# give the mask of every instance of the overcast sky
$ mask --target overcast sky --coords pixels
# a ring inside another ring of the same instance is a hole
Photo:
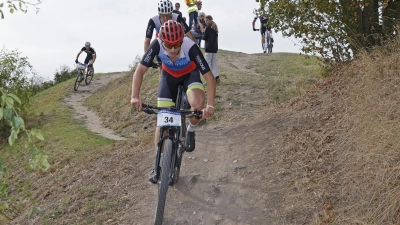
[[[45,0],[39,5],[40,11],[37,15],[34,8],[30,7],[28,13],[15,12],[15,14],[5,13],[5,19],[0,20],[0,44],[10,51],[16,49],[29,58],[29,61],[40,76],[47,80],[53,80],[55,71],[62,65],[67,65],[73,68],[76,56],[86,41],[90,41],[97,52],[97,59],[95,63],[95,72],[111,72],[126,71],[137,55],[142,55],[145,33],[149,18],[157,14],[157,6],[158,0],[118,0],[114,1],[98,0]],[[259,6],[254,0],[203,0],[203,12],[213,17],[219,28],[219,49],[241,52],[252,54],[262,52],[259,32],[252,31],[253,9]],[[283,38],[281,34],[277,32],[274,36],[274,52],[287,52],[300,53],[299,47],[293,39]],[[187,17],[186,7],[184,0],[172,1],[181,3],[181,12]],[[83,61],[87,53],[82,53],[78,61]],[[259,20],[255,26],[259,28]]]

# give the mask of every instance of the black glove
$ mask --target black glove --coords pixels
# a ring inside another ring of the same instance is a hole
[[[256,31],[255,27],[254,29],[253,27],[253,31]]]
[[[78,60],[76,58],[75,63],[78,63]]]
[[[271,39],[271,43],[274,43],[274,39],[272,37]]]

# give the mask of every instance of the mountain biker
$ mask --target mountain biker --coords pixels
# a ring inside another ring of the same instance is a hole
[[[154,16],[153,17],[149,19],[148,25],[146,31],[146,35],[144,43],[144,51],[145,53],[148,49],[150,45],[151,37],[152,39],[154,28],[156,31],[156,38],[158,35],[158,33],[161,26],[163,24],[167,21],[172,19],[172,20],[176,21],[184,26],[185,30],[185,34],[191,39],[195,42],[195,40],[188,26],[184,20],[183,21],[182,15],[177,14],[173,12],[173,4],[171,1],[167,0],[159,0],[158,5],[158,15]],[[159,65],[161,64],[161,60],[157,55],[157,61]],[[161,76],[161,69],[159,66],[160,74]]]
[[[75,62],[76,63],[78,63],[78,59],[80,55],[82,52],[86,52],[87,54],[87,55],[85,59],[84,64],[88,64],[88,69],[91,70],[92,70],[94,62],[95,62],[96,58],[96,52],[92,46],[91,48],[91,44],[90,42],[86,42],[85,45],[80,51],[77,55]]]
[[[272,31],[270,26],[268,26],[268,17],[264,14],[259,15],[261,16],[257,16],[254,18],[252,23],[253,31],[256,31],[255,27],[255,23],[258,18],[260,21],[260,29],[262,46],[263,52],[266,53],[265,39],[265,34],[266,30],[268,30],[272,36]],[[272,44],[273,42],[273,37],[271,40]]]
[[[185,33],[188,37],[194,41],[196,41],[191,33],[189,28],[185,21],[183,19],[181,15],[174,13],[173,12],[173,5],[171,1],[167,0],[160,0],[158,3],[158,15],[155,16],[149,19],[148,25],[146,31],[146,35],[144,45],[144,51],[145,53],[150,45],[151,37],[152,39],[154,28],[158,34],[160,28],[162,24],[169,20],[174,20],[183,25],[185,29]]]
[[[131,105],[141,111],[142,109],[142,102],[139,95],[144,74],[152,64],[154,57],[159,56],[162,61],[162,74],[159,81],[158,92],[158,99],[157,103],[158,107],[163,107],[167,108],[175,105],[176,98],[178,90],[178,85],[183,85],[188,101],[191,106],[191,110],[197,109],[202,111],[202,118],[208,118],[214,115],[214,102],[216,86],[216,81],[200,49],[195,42],[184,36],[184,27],[179,23],[173,20],[169,20],[161,26],[160,30],[159,37],[153,41],[134,72],[132,84],[132,88]],[[199,122],[199,118],[191,117],[189,123],[186,136],[186,144],[185,149],[189,152],[193,151],[195,147],[195,130],[196,126]],[[204,88],[200,76],[200,71],[207,83],[207,104],[204,108],[205,97]],[[148,179],[153,183],[157,182],[155,173],[153,169]],[[155,142],[157,148],[159,137],[160,127],[156,127]]]

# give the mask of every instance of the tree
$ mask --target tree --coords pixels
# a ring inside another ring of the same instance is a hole
[[[0,88],[0,129],[3,124],[9,125],[11,131],[8,140],[9,145],[13,145],[21,132],[25,133],[27,137],[25,148],[29,151],[31,158],[29,163],[30,167],[34,169],[38,167],[47,170],[50,166],[47,160],[48,156],[39,150],[34,143],[33,138],[44,140],[43,135],[39,132],[35,130],[28,130],[25,126],[24,119],[19,116],[20,109],[19,107],[22,103],[19,97],[10,91],[15,91],[14,87],[24,86],[27,82],[24,76],[28,70],[33,71],[32,67],[27,60],[27,58],[20,58],[18,51],[8,52],[3,48],[0,55],[0,81],[2,82]],[[4,164],[4,160],[0,158],[0,212],[8,208],[8,193],[7,189],[8,185],[8,172]],[[29,5],[34,6],[38,10],[36,6],[42,0],[37,0],[37,3],[32,3],[21,0],[7,0],[6,4],[0,2],[0,15],[3,20],[4,18],[4,14],[2,10],[5,5],[8,6],[11,14],[18,9],[15,4],[18,3],[19,9],[25,13],[27,12],[26,6]],[[41,209],[37,207],[33,207],[28,214],[28,218],[32,217],[33,213],[41,212]],[[23,78],[20,80],[17,78]]]
[[[255,14],[264,12],[268,14],[274,30],[281,31],[284,36],[293,36],[300,39],[302,43],[302,52],[314,54],[320,54],[323,58],[338,61],[345,61],[350,59],[362,48],[369,48],[373,46],[379,45],[386,40],[392,38],[395,33],[396,21],[399,18],[400,12],[399,0],[357,0],[353,1],[345,0],[255,0],[260,3],[260,8],[255,10]]]
[[[30,81],[28,76],[35,77],[36,73],[32,66],[29,62],[27,57],[21,56],[21,53],[16,50],[10,51],[7,50],[3,47],[0,52],[0,86],[3,90],[8,93],[12,93],[18,96],[21,101],[21,106],[24,107],[29,101],[29,99],[32,95],[32,91],[30,87]]]
[[[28,6],[32,6],[36,9],[36,13],[40,12],[38,7],[37,9],[37,5],[41,3],[41,0],[37,0],[33,3],[28,0],[29,1],[19,0],[8,0],[4,3],[0,3],[0,15],[1,19],[4,19],[4,15],[3,8],[8,8],[11,14],[19,10],[25,13],[28,11]]]
[[[7,93],[0,87],[0,121],[5,121],[8,126],[11,127],[11,133],[8,138],[9,145],[13,145],[18,138],[19,134],[22,132],[27,136],[27,140],[25,146],[31,156],[29,164],[32,169],[40,168],[45,170],[49,168],[50,166],[48,162],[48,156],[39,150],[34,143],[33,138],[36,138],[40,140],[45,140],[42,134],[36,130],[33,129],[31,130],[26,129],[25,124],[23,118],[19,116],[19,108],[16,106],[21,103],[20,99],[15,95],[11,93]],[[4,160],[0,158],[0,212],[8,208],[8,200],[9,200],[7,188],[8,186],[8,178],[9,174],[4,164]],[[42,209],[35,207],[28,213],[28,217],[31,217],[33,212],[40,212]]]
[[[69,79],[77,76],[77,69],[71,70],[69,66],[65,65],[62,65],[59,70],[58,69],[54,75],[54,83],[56,84],[65,81]]]

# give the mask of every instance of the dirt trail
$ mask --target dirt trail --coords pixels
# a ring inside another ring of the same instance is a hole
[[[256,143],[249,131],[263,133],[278,134],[274,125],[282,123],[279,119],[274,118],[267,124],[247,125],[243,124],[235,128],[221,126],[205,128],[200,126],[196,132],[196,150],[191,153],[185,153],[179,182],[169,189],[165,213],[165,224],[276,224],[270,219],[278,212],[273,202],[280,202],[272,189],[268,194],[261,185],[266,176],[272,176],[265,165],[272,163],[254,160],[254,154],[258,154],[265,149]],[[74,177],[90,184],[101,185],[103,190],[112,198],[121,203],[118,211],[120,215],[116,215],[111,221],[117,224],[151,224],[153,219],[157,196],[157,186],[150,183],[147,179],[148,174],[154,163],[154,151],[152,147],[140,150],[135,148],[125,149],[120,146],[131,145],[134,140],[128,140],[121,143],[106,155],[100,156],[96,159],[90,159],[91,171],[76,171]],[[111,131],[102,127],[100,119],[93,113],[82,106],[82,102],[99,88],[121,74],[111,74],[98,78],[92,85],[79,87],[79,91],[66,99],[66,103],[74,107],[75,111],[80,112],[78,118],[86,117],[86,126],[91,130],[104,136],[119,140]],[[100,183],[95,181],[94,177],[102,178]],[[267,138],[273,143],[273,136],[271,135]],[[92,179],[88,179],[89,173]],[[74,189],[73,185],[68,189]],[[249,154],[246,150],[251,150]],[[112,173],[109,168],[113,168]]]
[[[107,84],[113,80],[121,77],[125,73],[121,72],[122,73],[115,73],[98,76],[95,75],[92,81],[89,85],[85,85],[83,81],[77,90],[65,99],[65,103],[73,108],[76,113],[74,117],[77,119],[84,120],[85,126],[91,131],[102,136],[115,140],[125,140],[125,138],[114,134],[113,130],[103,127],[100,117],[94,112],[89,110],[84,106],[83,107],[83,102],[101,87]]]

